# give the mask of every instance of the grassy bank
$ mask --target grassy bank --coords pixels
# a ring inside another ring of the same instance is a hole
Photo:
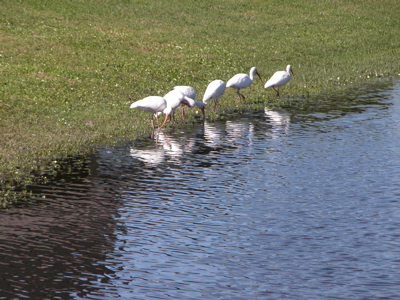
[[[147,131],[149,114],[129,109],[129,103],[149,95],[163,95],[176,85],[191,85],[197,89],[200,100],[208,83],[215,79],[227,80],[236,73],[247,72],[255,65],[265,81],[277,70],[283,70],[288,63],[292,64],[296,76],[283,91],[283,95],[304,96],[306,102],[322,91],[342,89],[351,83],[364,82],[377,76],[396,75],[400,69],[399,17],[400,1],[263,1],[196,1],[192,0],[162,1],[98,1],[90,0],[52,1],[28,0],[19,2],[2,0],[0,14],[0,182],[4,195],[10,195],[14,182],[29,181],[28,173],[44,166],[49,158],[74,152],[99,142],[111,141],[123,137],[132,137]],[[275,104],[274,92],[263,89],[257,80],[254,86],[244,92],[248,100]],[[229,89],[221,100],[221,111],[236,105],[236,95]]]

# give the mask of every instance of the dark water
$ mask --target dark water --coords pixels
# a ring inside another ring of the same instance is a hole
[[[63,170],[50,183],[32,187],[34,200],[28,205],[0,212],[0,299],[400,299],[400,83],[380,83],[333,99],[329,106],[325,100],[304,104],[303,109],[268,110],[245,114],[226,122],[198,124],[166,131],[156,139],[143,139],[100,148],[88,158],[75,158],[62,163]]]

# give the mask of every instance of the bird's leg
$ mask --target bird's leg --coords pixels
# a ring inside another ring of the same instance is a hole
[[[159,128],[159,122],[158,115],[156,112],[154,115],[157,121],[157,125]],[[154,130],[154,122],[152,118],[152,127]]]
[[[243,103],[245,100],[245,96],[243,94],[239,93],[240,96],[243,97],[243,102],[241,101]]]
[[[182,119],[185,120],[185,116],[184,107],[183,105],[181,106],[182,112]]]
[[[242,94],[241,95],[238,88],[236,92],[238,96],[240,102],[242,102],[241,96]]]
[[[166,114],[163,124],[162,123],[161,128],[159,125],[158,129],[160,132],[161,129],[165,124],[169,117],[169,114]]]
[[[277,97],[279,97],[279,86],[277,90],[273,85],[272,87],[275,91],[277,93]]]
[[[154,126],[154,117],[155,117],[157,121],[157,126],[158,124],[158,116],[156,112],[152,117],[151,119],[151,123],[152,129],[156,128]]]
[[[217,99],[214,99],[214,112],[216,112]]]

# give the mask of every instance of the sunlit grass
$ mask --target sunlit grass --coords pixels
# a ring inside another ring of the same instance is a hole
[[[276,99],[273,91],[263,89],[263,83],[277,70],[284,70],[287,64],[292,64],[296,77],[281,91],[285,97],[311,99],[323,91],[337,91],[354,83],[365,82],[378,76],[398,75],[400,62],[399,21],[400,3],[395,1],[220,1],[96,1],[92,0],[52,1],[29,0],[25,1],[2,1],[0,15],[0,125],[2,137],[0,141],[0,184],[8,193],[14,181],[27,180],[29,172],[45,165],[50,158],[80,151],[98,143],[143,134],[148,129],[150,114],[129,108],[129,103],[150,95],[165,95],[174,85],[191,85],[197,89],[199,101],[208,83],[215,79],[227,80],[237,73],[247,73],[255,65],[264,79],[262,84],[257,78],[252,87],[243,91],[250,103],[277,105],[282,101]],[[244,109],[237,101],[235,93],[228,89],[220,100],[219,113],[208,112],[211,119],[221,118],[220,113]],[[195,111],[187,114],[192,122]]]

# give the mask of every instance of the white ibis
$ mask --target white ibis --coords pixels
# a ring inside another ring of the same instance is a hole
[[[291,74],[294,76],[291,65],[287,65],[286,70],[287,71],[278,71],[274,73],[272,77],[268,80],[264,86],[264,88],[267,88],[272,87],[275,91],[277,93],[277,97],[279,97],[279,87],[283,86],[288,83],[291,79]]]
[[[216,111],[217,100],[224,94],[226,87],[226,83],[221,80],[213,80],[207,87],[203,97],[203,102],[206,106],[210,100],[214,98],[214,111]],[[203,117],[204,115],[204,108],[203,110]]]
[[[172,114],[174,122],[176,123],[175,118],[175,111],[179,106],[180,104],[185,105],[191,108],[195,106],[195,100],[184,95],[180,90],[176,89],[174,89],[166,94],[163,98],[165,99],[168,105],[172,110]]]
[[[152,113],[157,120],[158,129],[161,129],[165,124],[168,118],[172,111],[172,109],[164,98],[159,96],[150,96],[143,99],[137,101],[131,104],[130,108],[138,108],[144,111],[146,111]],[[165,113],[166,115],[163,123],[160,128],[159,124],[158,119],[158,114],[160,113]],[[151,122],[152,127],[154,130],[154,122],[152,117]]]
[[[174,90],[179,90],[184,95],[194,100],[196,100],[196,92],[194,88],[190,86],[176,86],[175,85]],[[185,119],[185,113],[184,111],[185,105],[183,105],[181,106],[182,110],[182,118]]]
[[[255,67],[252,67],[250,71],[249,75],[241,73],[235,75],[227,82],[226,87],[231,87],[235,89],[238,96],[241,102],[242,96],[244,101],[245,100],[245,96],[244,95],[240,93],[240,90],[248,87],[252,84],[254,79],[254,75],[258,75],[261,81],[262,80],[260,75]]]

